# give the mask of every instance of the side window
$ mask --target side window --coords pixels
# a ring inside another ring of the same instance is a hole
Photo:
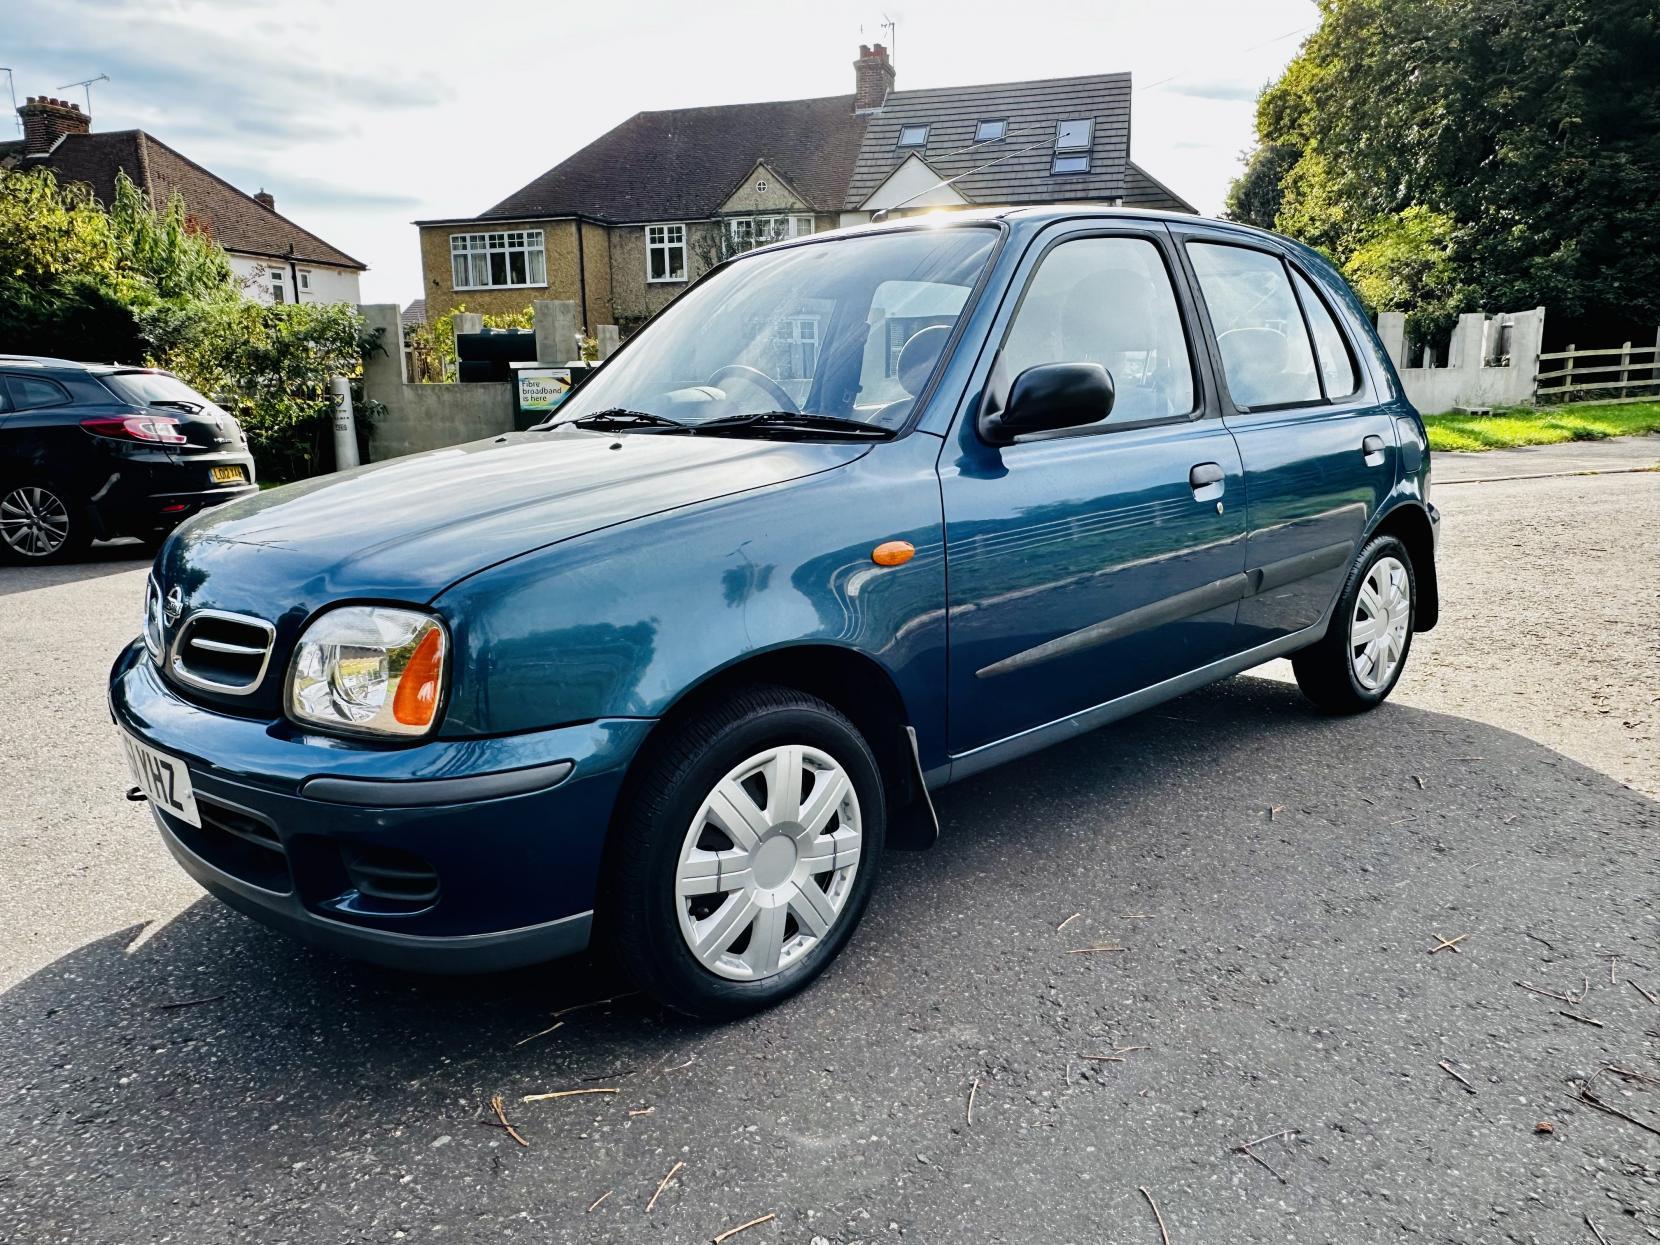
[[[24,377],[11,375],[7,379],[15,405],[20,410],[61,405],[70,402],[68,394],[56,383],[37,377]]]
[[[1344,337],[1327,305],[1301,273],[1293,270],[1293,281],[1302,304],[1314,341],[1320,374],[1327,398],[1347,397],[1358,389],[1358,379],[1352,358]]]
[[[1094,362],[1103,365],[1113,377],[1116,397],[1109,424],[1178,417],[1194,409],[1195,382],[1185,332],[1170,278],[1158,247],[1144,238],[1098,237],[1064,242],[1048,252],[1026,290],[1002,350],[1002,360],[1009,382],[1031,366],[1057,362]]]
[[[6,381],[6,377],[0,375],[0,415],[10,412],[12,408],[11,402],[7,390]]]
[[[1253,409],[1321,402],[1322,396],[1308,333],[1283,262],[1275,256],[1239,246],[1193,242],[1188,245],[1189,256],[1199,280],[1220,349],[1229,392],[1237,405]]]

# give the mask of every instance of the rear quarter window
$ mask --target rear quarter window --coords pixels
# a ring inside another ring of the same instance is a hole
[[[41,408],[67,404],[71,401],[67,391],[54,382],[40,377],[9,375],[4,379],[14,407],[20,410]]]

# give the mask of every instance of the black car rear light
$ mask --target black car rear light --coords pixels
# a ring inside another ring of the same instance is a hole
[[[178,420],[171,417],[144,415],[90,417],[81,421],[81,426],[95,435],[122,440],[154,444],[185,444],[188,438],[177,430]]]

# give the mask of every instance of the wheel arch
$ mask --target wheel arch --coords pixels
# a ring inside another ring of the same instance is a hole
[[[1368,539],[1388,535],[1400,540],[1410,556],[1417,583],[1417,604],[1414,631],[1425,632],[1433,629],[1438,621],[1440,602],[1433,526],[1424,507],[1413,503],[1403,503],[1394,507],[1382,516]]]

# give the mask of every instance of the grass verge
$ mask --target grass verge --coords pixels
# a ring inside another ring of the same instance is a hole
[[[1474,416],[1452,413],[1424,417],[1432,451],[1472,451],[1577,441],[1588,441],[1660,431],[1660,402],[1585,404],[1535,408],[1523,407],[1508,409],[1490,416]]]

